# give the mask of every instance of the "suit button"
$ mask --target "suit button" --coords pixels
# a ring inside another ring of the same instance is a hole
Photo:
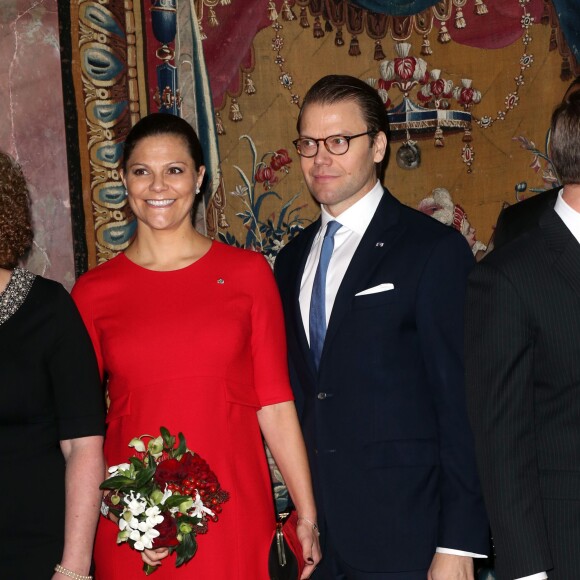
[[[319,392],[321,393],[318,393],[317,397],[319,400],[323,400],[327,398],[327,394],[323,392]]]

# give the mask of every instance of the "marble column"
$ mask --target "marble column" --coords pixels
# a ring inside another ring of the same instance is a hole
[[[35,238],[33,249],[25,264],[31,271],[59,281],[70,289],[74,282],[74,268],[62,90],[60,62],[57,0],[1,0],[0,19],[0,148],[16,159],[22,167],[30,187]]]

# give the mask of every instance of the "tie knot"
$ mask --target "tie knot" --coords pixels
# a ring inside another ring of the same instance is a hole
[[[330,237],[331,239],[335,234],[342,226],[343,225],[338,222],[333,220],[328,222],[326,231],[324,237],[326,238]]]

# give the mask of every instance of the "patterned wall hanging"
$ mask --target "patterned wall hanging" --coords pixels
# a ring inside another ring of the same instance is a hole
[[[307,7],[314,18],[313,38],[322,38],[326,33],[335,30],[335,46],[344,46],[343,28],[351,35],[348,54],[353,57],[360,56],[359,36],[366,32],[375,42],[374,59],[379,61],[379,78],[371,78],[367,81],[378,90],[388,110],[394,140],[404,140],[395,157],[401,168],[414,169],[420,166],[421,153],[416,138],[432,132],[435,146],[444,147],[444,132],[464,130],[461,158],[470,174],[476,154],[472,144],[472,118],[482,130],[491,127],[495,122],[504,120],[509,111],[518,105],[520,87],[525,83],[525,72],[533,63],[533,55],[527,50],[531,41],[530,28],[536,20],[530,11],[530,4],[537,14],[541,13],[544,25],[549,22],[550,5],[542,0],[517,0],[520,22],[507,22],[498,0],[473,0],[472,9],[475,23],[468,34],[467,0],[444,0],[415,15],[399,16],[369,12],[344,0],[295,0],[300,9],[299,25],[305,28],[311,27],[307,15]],[[503,109],[494,114],[472,115],[472,108],[481,102],[481,93],[474,85],[473,79],[463,78],[460,87],[441,77],[441,70],[435,67],[428,71],[428,64],[421,56],[436,58],[430,36],[433,28],[438,28],[437,41],[444,44],[452,40],[485,48],[504,46],[521,37],[523,49],[518,68],[514,73],[514,89],[505,96]],[[397,40],[394,60],[386,59],[381,41],[388,35]],[[414,32],[423,36],[419,56],[411,55],[411,44],[406,42]],[[390,97],[388,91],[397,88],[403,96],[401,101]],[[482,27],[497,32],[482,39],[479,33]],[[562,77],[569,73],[569,59],[562,69]],[[414,102],[409,90],[419,88]],[[299,105],[299,97],[294,94],[292,102]]]
[[[63,82],[68,96],[65,105],[67,116],[73,109],[76,113],[75,123],[67,123],[68,164],[81,169],[70,175],[71,199],[83,208],[84,230],[87,251],[83,262],[76,264],[76,275],[110,258],[127,246],[134,232],[134,224],[126,212],[126,198],[119,171],[123,143],[128,130],[146,111],[147,100],[144,79],[142,35],[137,30],[142,17],[140,3],[120,0],[102,1],[80,0],[70,4],[68,36],[61,35],[61,44],[70,55],[70,61],[63,62]]]

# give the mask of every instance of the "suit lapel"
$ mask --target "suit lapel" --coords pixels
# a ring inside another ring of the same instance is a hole
[[[551,207],[542,216],[540,220],[540,227],[545,236],[549,248],[553,253],[555,257],[554,265],[558,271],[567,281],[572,287],[576,293],[580,295],[580,244],[569,230],[555,211]]]
[[[379,264],[403,230],[399,220],[400,214],[400,204],[386,189],[383,197],[352,259],[339,288],[333,307],[325,339],[321,360],[321,367],[324,361],[325,352],[336,333],[345,315],[351,310],[353,297],[357,292],[365,289],[367,281],[371,278],[376,266]]]

